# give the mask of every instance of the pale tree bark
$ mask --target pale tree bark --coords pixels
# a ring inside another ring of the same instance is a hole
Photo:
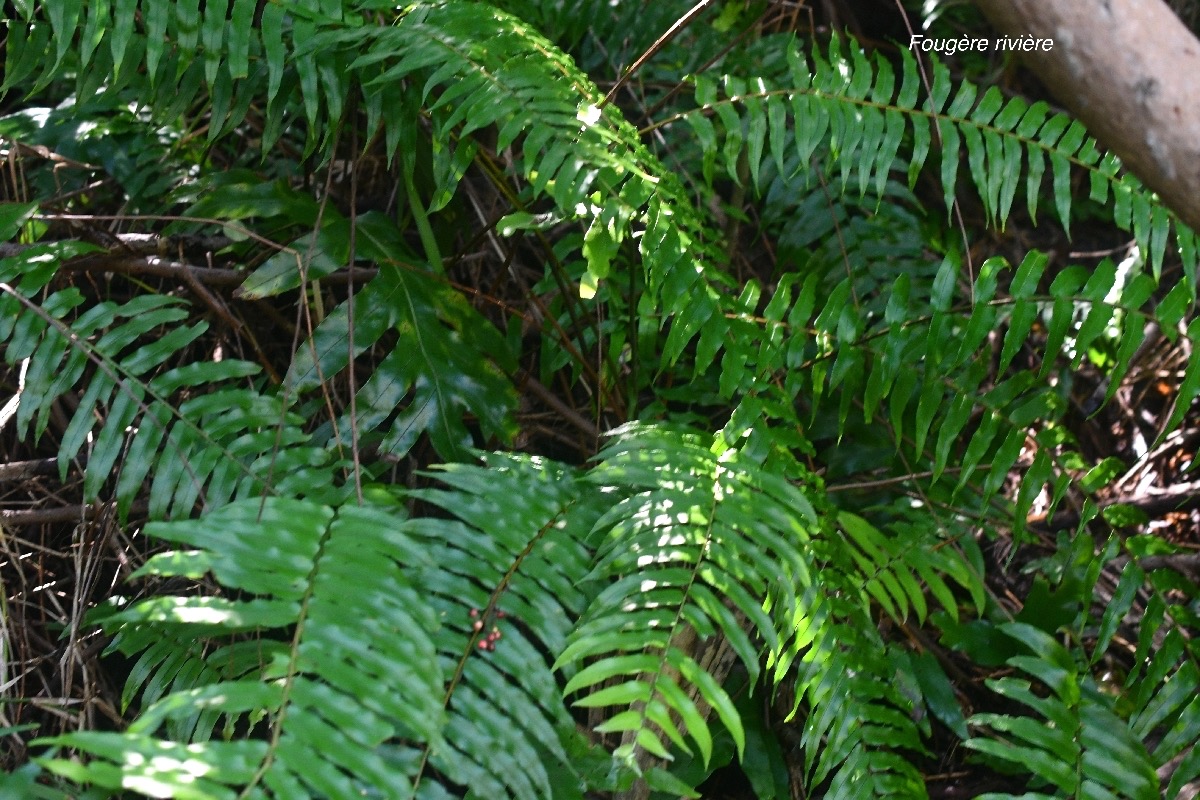
[[[1026,63],[1061,102],[1086,124],[1103,148],[1117,154],[1128,169],[1156,193],[1191,228],[1200,232],[1200,43],[1162,0],[975,0],[998,31],[1013,36],[1032,34],[1035,38],[1054,39],[1051,51],[1022,53]]]

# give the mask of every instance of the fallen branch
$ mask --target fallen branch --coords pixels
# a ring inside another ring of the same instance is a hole
[[[524,386],[556,412],[566,421],[570,423],[584,434],[593,444],[600,439],[600,431],[596,425],[558,398],[543,385],[533,377],[525,375]]]
[[[238,287],[248,278],[249,272],[229,268],[203,267],[153,256],[93,255],[65,262],[62,266],[66,270],[92,272],[108,272],[121,274],[146,275],[177,279],[190,285],[193,281],[210,286]],[[349,270],[341,270],[319,278],[323,283],[344,284],[350,280]],[[374,278],[378,271],[372,268],[355,267],[353,280],[366,282]]]
[[[1101,510],[1117,505],[1127,505],[1138,509],[1150,517],[1157,517],[1176,511],[1200,508],[1200,482],[1181,484],[1158,490],[1149,490],[1136,494],[1121,496],[1108,501],[1101,506]],[[1043,516],[1032,517],[1027,521],[1030,526],[1053,532],[1072,529],[1078,526],[1081,517],[1077,509],[1058,510],[1049,520]]]
[[[17,510],[0,510],[0,527],[7,526],[13,527],[45,524],[92,521],[98,519],[114,510],[111,505],[101,504],[92,504],[88,505],[71,505],[55,507]],[[130,510],[131,515],[143,514],[149,508],[146,502],[136,502]]]
[[[1200,553],[1176,553],[1172,554],[1152,555],[1134,559],[1143,570],[1148,571],[1159,569],[1172,569],[1195,583],[1200,583]],[[1126,555],[1113,560],[1112,565],[1117,568],[1123,568],[1131,559]]]
[[[58,462],[56,458],[41,459],[0,464],[0,481],[14,481],[23,480],[36,475],[56,473],[58,466]]]
[[[184,234],[164,236],[148,233],[121,233],[114,236],[116,243],[113,250],[128,255],[156,255],[164,257],[189,252],[217,252],[231,245],[234,241],[225,235]],[[14,256],[41,245],[42,243],[28,244],[0,243],[0,257]]]

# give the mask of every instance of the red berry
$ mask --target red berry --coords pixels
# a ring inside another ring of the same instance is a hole
[[[477,608],[471,608],[469,614],[470,618],[475,618],[479,616],[479,612]]]

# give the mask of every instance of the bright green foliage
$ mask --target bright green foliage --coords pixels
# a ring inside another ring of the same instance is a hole
[[[1029,105],[1019,97],[1006,102],[996,86],[979,95],[976,86],[964,81],[955,90],[948,68],[935,62],[930,94],[922,99],[921,79],[915,59],[907,49],[900,49],[901,76],[879,55],[873,63],[857,47],[844,54],[836,39],[825,56],[815,55],[807,62],[794,47],[787,49],[787,69],[752,81],[727,74],[720,85],[704,76],[696,79],[697,110],[684,114],[709,153],[719,153],[730,176],[739,176],[738,158],[746,158],[746,170],[758,190],[766,155],[781,174],[790,174],[826,152],[835,160],[844,189],[881,197],[898,157],[904,162],[911,186],[933,150],[938,153],[945,203],[949,212],[959,190],[959,154],[964,148],[969,174],[989,221],[1001,226],[1011,213],[1015,199],[1023,195],[1029,214],[1035,217],[1047,173],[1059,221],[1069,229],[1071,215],[1070,169],[1084,168],[1090,179],[1090,199],[1101,204],[1113,199],[1116,225],[1132,233],[1158,276],[1173,226],[1183,247],[1194,248],[1194,233],[1172,225],[1171,213],[1157,204],[1135,178],[1120,171],[1119,160],[1101,153],[1080,122],[1052,112],[1044,101]],[[1194,256],[1184,261],[1194,283]],[[719,119],[719,127],[706,117],[710,112]]]
[[[720,79],[682,74],[725,44],[716,25],[651,69],[695,88],[642,133],[584,70],[610,79],[624,38],[649,44],[688,4],[652,4],[633,31],[628,4],[589,3],[596,25],[571,3],[443,1],[394,6],[372,0],[208,3],[186,0],[19,2],[8,30],[5,90],[73,83],[81,109],[164,130],[160,144],[186,213],[174,233],[222,225],[235,242],[221,255],[247,268],[238,300],[315,295],[278,386],[249,361],[216,357],[185,301],[152,292],[87,306],[80,290],[57,283],[64,262],[99,249],[77,241],[39,242],[38,204],[0,206],[0,233],[32,244],[0,261],[0,344],[6,364],[26,371],[15,422],[31,442],[44,434],[57,399],[80,397],[58,448],[62,469],[85,450],[84,499],[147,500],[149,537],[168,546],[139,575],[196,580],[197,592],[113,601],[92,614],[133,664],[123,698],[130,728],[42,739],[37,761],[64,786],[165,797],[398,797],[579,798],[644,780],[660,791],[686,795],[726,758],[770,760],[746,749],[772,734],[730,687],[789,699],[808,791],[835,798],[922,797],[933,720],[987,758],[1027,774],[1031,796],[1158,796],[1156,770],[1179,758],[1171,790],[1200,775],[1197,650],[1180,631],[1195,624],[1195,585],[1136,563],[1155,550],[1135,544],[1111,605],[1092,612],[1100,569],[1117,555],[1115,543],[1098,556],[1085,531],[1057,555],[1066,622],[1011,621],[986,591],[978,539],[999,528],[1020,534],[1035,503],[1050,515],[1068,492],[1094,493],[1115,476],[1113,464],[1084,464],[1063,424],[1071,372],[1087,359],[1104,370],[1109,400],[1130,368],[1149,322],[1194,341],[1196,238],[1066,116],[952,79],[935,63],[927,93],[907,52],[897,66],[835,39],[826,50],[780,36],[757,41],[769,58],[730,52]],[[1071,175],[1086,174],[1091,195],[1137,243],[1139,257],[1087,271],[1030,251],[1015,268],[997,256],[976,265],[913,192],[921,174],[936,173],[947,209],[973,187],[992,226],[1051,202],[1064,228],[1072,221]],[[538,352],[522,352],[519,326],[502,333],[447,276],[456,261],[446,248],[480,184],[503,200],[503,217],[480,220],[480,236],[546,257],[545,277],[530,293],[551,299]],[[473,447],[512,442],[517,372],[533,357],[548,375],[596,400],[627,398],[627,424],[585,469]],[[373,136],[394,172],[396,205],[346,212],[293,179],[302,163],[341,170]],[[893,634],[906,625],[1012,674],[988,686],[1035,714],[964,713],[939,660]],[[182,122],[200,105],[212,147],[256,129],[269,174],[207,166],[188,177]],[[1130,675],[1100,688],[1094,676],[1144,585],[1152,591]],[[748,276],[733,270],[743,209],[728,192],[760,207],[755,234],[778,243],[775,265]],[[438,488],[393,489],[373,482],[426,441],[443,461]],[[1200,359],[1190,360],[1162,437],[1178,426],[1200,390]],[[323,278],[348,269],[354,289],[327,312],[319,307]],[[0,123],[7,135],[53,139],[26,114]],[[863,474],[877,483],[846,501],[825,486]],[[125,188],[140,205],[158,201],[168,190],[155,182]],[[1185,273],[1172,287],[1159,284],[1172,243]],[[722,666],[697,654],[717,645],[733,653]],[[31,786],[27,770],[0,787]],[[578,307],[598,322],[575,327]]]
[[[397,736],[412,742],[440,744],[444,727],[439,663],[432,637],[439,622],[430,607],[422,603],[409,571],[427,557],[400,525],[396,514],[381,509],[346,507],[337,512],[307,501],[272,499],[235,503],[198,520],[151,526],[146,533],[187,549],[157,555],[143,569],[143,574],[197,576],[210,573],[223,585],[240,593],[239,599],[164,596],[142,601],[104,617],[105,624],[129,632],[114,643],[117,648],[147,646],[141,631],[179,632],[171,638],[236,637],[190,664],[170,656],[153,666],[142,663],[152,684],[173,679],[163,672],[189,671],[190,681],[174,675],[176,689],[144,709],[135,725],[123,734],[77,733],[56,741],[97,755],[87,766],[51,759],[45,766],[75,779],[162,796],[235,797],[232,787],[259,787],[247,796],[353,796],[368,786],[384,795],[405,784],[390,764],[406,751],[380,747]],[[264,735],[230,741],[213,740],[216,725],[230,734],[237,725],[266,726]],[[370,631],[351,646],[341,629],[345,619],[369,620]],[[163,727],[185,733],[185,741],[160,740],[154,736]]]
[[[566,749],[576,737],[544,655],[562,649],[568,619],[580,612],[584,597],[576,587],[590,564],[580,542],[597,514],[576,496],[570,475],[556,468],[494,456],[485,467],[453,468],[445,476],[454,491],[422,492],[423,500],[452,505],[459,520],[405,519],[402,510],[382,487],[369,492],[372,502],[334,510],[305,500],[240,501],[196,520],[149,526],[147,534],[183,549],[156,556],[142,569],[142,575],[199,577],[208,573],[239,598],[160,596],[96,616],[104,626],[120,632],[112,647],[140,657],[129,686],[147,706],[125,734],[80,733],[49,741],[93,754],[87,767],[54,758],[43,763],[54,772],[100,785],[178,796],[233,797],[229,787],[261,797],[357,797],[364,791],[404,797],[431,771],[489,797],[573,796],[559,783],[571,768]],[[494,625],[503,637],[491,653],[478,647]],[[247,724],[255,735],[233,741],[213,741]],[[203,639],[221,645],[204,653],[182,644]],[[504,502],[518,486],[527,502],[520,508]],[[144,768],[116,770],[122,762]]]
[[[921,619],[927,614],[926,590],[954,616],[960,605],[945,579],[949,576],[981,604],[984,590],[980,578],[939,531],[898,522],[888,536],[858,515],[841,512],[838,527],[806,548],[812,574],[816,576],[791,608],[793,636],[782,652],[769,658],[777,680],[795,669],[795,713],[806,704],[810,710],[803,723],[809,779],[815,786],[831,778],[829,797],[924,796],[923,781],[909,760],[913,751],[922,752],[920,727],[915,721],[926,703],[934,707],[930,680],[921,685],[922,675],[940,674],[940,668],[923,672],[904,650],[884,641],[871,620],[876,606],[903,623],[912,611]]]
[[[631,427],[585,477],[536,461],[491,455],[482,466],[451,466],[443,474],[448,489],[418,491],[413,496],[447,509],[456,519],[408,518],[382,488],[370,489],[366,506],[327,507],[296,500],[239,501],[196,520],[151,525],[146,533],[183,549],[155,556],[142,575],[212,577],[240,598],[163,596],[96,613],[96,621],[119,633],[112,647],[138,658],[125,697],[146,707],[127,734],[75,733],[45,742],[73,747],[95,757],[87,766],[50,758],[45,767],[76,780],[185,797],[193,782],[210,797],[226,796],[219,787],[263,787],[247,796],[345,796],[398,779],[389,764],[404,766],[403,781],[420,782],[430,767],[451,782],[494,797],[578,797],[569,750],[579,746],[546,656],[554,656],[580,706],[630,706],[600,728],[635,735],[615,756],[632,769],[635,743],[657,755],[690,749],[675,720],[706,762],[712,755],[712,731],[697,702],[712,708],[739,748],[744,746],[740,718],[729,695],[676,642],[688,630],[705,639],[721,630],[754,681],[764,649],[778,682],[796,657],[808,701],[828,711],[808,720],[806,736],[830,740],[815,768],[815,782],[836,770],[842,797],[870,774],[881,786],[919,787],[919,777],[892,749],[914,746],[918,734],[906,711],[912,703],[886,687],[891,660],[884,642],[849,623],[867,618],[872,600],[834,597],[836,537],[819,544],[815,510],[794,486],[722,445],[707,448],[696,434]],[[869,541],[881,535],[849,515],[843,525],[857,531],[859,560],[897,574]],[[960,569],[951,558],[907,558],[943,592],[946,586],[936,569]],[[263,732],[247,739],[214,743],[214,735],[247,723]],[[121,759],[146,762],[146,769],[114,770]],[[347,639],[345,619],[364,626]],[[493,649],[479,646],[500,630]]]
[[[449,466],[442,477],[449,489],[420,491],[416,496],[453,514],[456,521],[420,517],[405,523],[431,561],[417,578],[428,603],[443,623],[438,642],[439,658],[449,679],[445,691],[448,750],[430,746],[429,763],[441,774],[485,797],[579,797],[581,784],[571,752],[582,746],[549,665],[564,646],[573,621],[586,604],[590,553],[583,544],[599,514],[598,499],[583,493],[575,475],[553,463],[490,454],[483,467]],[[479,649],[482,642],[499,632],[490,650]]]
[[[675,713],[707,764],[712,754],[711,733],[694,700],[699,699],[714,709],[741,753],[745,745],[740,720],[727,693],[674,641],[689,629],[705,639],[720,631],[755,684],[759,672],[760,648],[750,636],[764,643],[768,653],[779,654],[788,636],[790,610],[796,608],[796,588],[813,580],[803,552],[816,517],[810,502],[789,482],[740,461],[736,450],[716,452],[693,434],[674,441],[636,428],[617,433],[618,441],[600,454],[605,461],[589,476],[615,503],[596,525],[605,540],[599,545],[593,577],[611,581],[588,608],[559,661],[566,664],[597,657],[569,681],[566,692],[596,689],[576,703],[588,707],[637,705],[605,722],[603,730],[633,733],[630,743],[617,751],[619,759],[633,756],[633,742],[658,755],[668,755],[667,738],[690,754],[670,714]],[[785,609],[783,617],[773,619],[763,606]],[[603,681],[621,677],[622,683],[602,689]],[[723,597],[737,609],[731,612]]]

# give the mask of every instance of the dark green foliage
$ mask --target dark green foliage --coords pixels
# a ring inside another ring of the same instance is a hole
[[[214,508],[234,497],[253,496],[262,490],[267,473],[275,468],[294,470],[305,464],[308,479],[292,483],[294,492],[330,492],[330,462],[326,454],[293,449],[280,462],[275,452],[278,441],[294,446],[308,439],[277,396],[261,394],[246,383],[259,372],[258,366],[239,360],[199,361],[163,368],[204,333],[205,324],[179,324],[188,316],[180,301],[159,295],[143,295],[120,305],[109,301],[93,305],[68,322],[62,320],[83,304],[84,298],[75,288],[43,293],[61,260],[97,249],[75,241],[35,245],[0,262],[2,284],[0,337],[9,364],[28,363],[15,422],[35,438],[45,431],[53,404],[66,392],[85,386],[58,450],[61,471],[88,446],[88,466],[84,487],[85,500],[95,500],[114,469],[119,506],[126,511],[148,476],[152,479],[151,512],[154,516],[188,515],[195,503]],[[203,385],[207,392],[182,402],[174,401],[184,390]],[[102,408],[105,424],[96,426]]]
[[[79,397],[57,448],[61,469],[84,453],[83,500],[114,499],[123,515],[145,498],[148,537],[165,547],[136,577],[184,581],[193,591],[113,598],[90,614],[132,664],[121,702],[132,723],[122,732],[78,731],[37,741],[45,796],[131,791],[158,797],[579,797],[644,781],[663,793],[688,794],[725,758],[760,764],[782,748],[750,700],[786,698],[807,789],[831,798],[922,797],[931,743],[949,735],[1045,797],[1157,797],[1157,770],[1175,762],[1169,795],[1200,774],[1200,670],[1193,640],[1196,586],[1168,570],[1138,566],[1155,549],[1132,541],[1112,603],[1093,611],[1101,569],[1118,557],[1117,540],[1097,554],[1084,526],[1100,513],[1087,498],[1117,477],[1114,463],[1088,464],[1066,428],[1067,374],[1088,360],[1116,392],[1152,321],[1171,339],[1195,340],[1195,237],[1066,116],[959,81],[935,63],[928,93],[910,54],[893,63],[836,39],[825,48],[773,35],[758,39],[768,58],[730,52],[721,78],[685,75],[722,49],[734,12],[653,69],[695,94],[660,97],[665,112],[643,132],[589,77],[623,63],[606,46],[646,46],[686,8],[656,3],[630,32],[630,4],[588,3],[595,25],[564,3],[417,2],[400,9],[370,0],[283,2],[19,2],[8,28],[5,90],[73,86],[82,114],[109,119],[138,158],[104,163],[133,208],[178,201],[174,232],[221,224],[232,240],[222,254],[248,273],[236,299],[258,302],[312,292],[320,318],[300,326],[277,383],[250,361],[217,356],[186,301],[147,290],[125,301],[93,300],[63,279],[68,261],[104,248],[49,236],[38,203],[0,205],[0,234],[29,243],[0,261],[0,349],[22,379],[15,419],[21,437],[39,441],[60,398]],[[1041,251],[975,263],[944,218],[920,207],[918,177],[933,177],[947,210],[972,190],[992,227],[1051,203],[1064,229],[1073,221],[1072,175],[1135,241],[1138,256],[1094,268],[1054,265]],[[480,183],[502,200],[503,215],[478,221],[498,254],[539,257],[540,350],[525,352],[520,324],[503,331],[463,291],[446,244]],[[627,423],[585,467],[501,452],[516,436],[517,379],[530,362],[596,404],[624,397]],[[1008,619],[986,587],[980,542],[999,529],[1020,537],[1035,502],[1049,516],[1069,491],[1084,497],[1081,529],[1042,570],[1023,618]],[[393,198],[368,209],[335,202],[292,177],[309,167],[344,171],[373,145],[391,171]],[[895,632],[921,630],[983,666],[1011,668],[987,686],[1010,706],[966,717],[943,663]],[[248,169],[182,168],[198,104],[212,149],[253,132],[273,182]],[[1150,592],[1129,674],[1100,686],[1100,666],[1144,587]],[[417,463],[423,442],[444,462],[431,489],[382,484],[389,466]],[[1182,423],[1200,388],[1200,358],[1186,365],[1159,441]],[[0,132],[56,147],[72,140],[24,113],[0,121]],[[777,257],[749,275],[735,256],[751,223]],[[326,312],[321,282],[338,272],[350,286]],[[1059,616],[1041,628],[1030,617],[1053,598]],[[838,494],[857,475],[876,481],[865,493]],[[28,767],[0,787],[29,792]],[[139,175],[150,163],[168,167],[163,183]]]

